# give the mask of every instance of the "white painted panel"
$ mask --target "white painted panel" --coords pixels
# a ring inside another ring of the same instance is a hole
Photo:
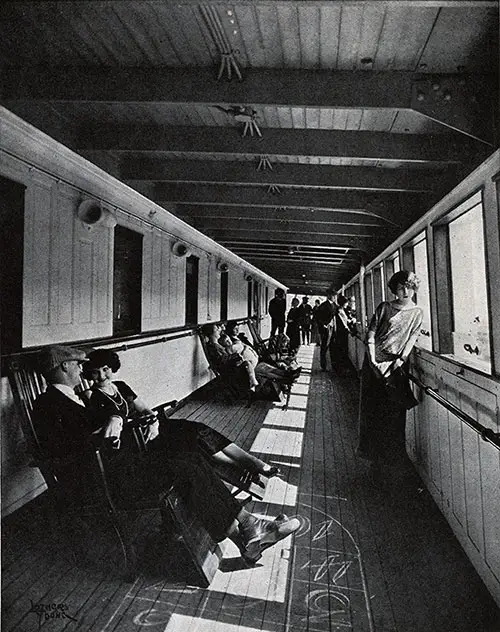
[[[168,325],[170,316],[169,309],[169,289],[171,258],[170,241],[167,236],[163,236],[161,248],[161,277],[160,300],[160,308],[162,319],[168,328]]]
[[[53,308],[51,314],[51,322],[56,322],[62,325],[71,325],[73,321],[73,268],[74,262],[73,245],[75,221],[74,217],[77,204],[78,192],[69,187],[58,184],[55,191],[51,240],[53,247],[53,255],[51,259],[51,267],[53,271],[51,277],[53,281],[51,289]],[[78,221],[78,227],[82,235],[86,230]]]
[[[151,318],[157,320],[161,318],[161,311],[162,263],[162,238],[161,234],[154,232],[152,236],[153,248],[153,258],[151,268],[152,273],[151,288]]]
[[[51,212],[52,202],[51,197],[50,184],[32,181],[26,192],[26,213],[27,223],[32,223],[31,240],[26,245],[26,269],[31,271],[30,279],[31,281],[28,299],[31,305],[31,321],[27,323],[28,327],[33,327],[49,324],[50,310],[50,264]]]
[[[163,245],[165,238],[161,233],[154,231],[146,231],[144,235],[143,256],[143,288],[142,293],[143,301],[142,330],[145,331],[164,328],[168,327],[165,310],[162,314],[162,289],[164,286],[163,276],[167,274],[167,270],[163,267]]]
[[[228,286],[228,318],[230,319],[243,318],[247,316],[247,283],[244,279],[244,271],[240,268],[229,269]]]
[[[452,473],[451,450],[449,427],[448,412],[443,407],[439,407],[437,411],[438,419],[438,425],[441,469],[441,487],[443,503],[443,509],[446,513],[451,509],[452,487]]]
[[[481,475],[481,480],[483,507],[483,516],[485,547],[484,553],[487,566],[489,567],[499,583],[499,594],[500,592],[500,451],[490,444],[482,441],[480,447]]]
[[[112,287],[113,269],[113,242],[114,230],[104,231],[95,245],[96,259],[94,268],[97,276],[95,284],[96,292],[95,300],[96,310],[96,321],[99,325],[100,335],[111,335],[112,327],[112,296],[113,291]],[[102,329],[103,326],[108,329]]]
[[[464,469],[466,500],[467,520],[467,532],[475,547],[482,552],[484,551],[483,514],[481,487],[481,478],[479,454],[479,445],[480,437],[474,430],[465,425],[463,427],[463,441]]]
[[[169,311],[168,326],[171,327],[183,325],[185,321],[185,258],[180,258],[174,255],[170,257],[171,264],[170,268],[169,291]]]
[[[211,274],[209,258],[204,252],[199,255],[198,297],[198,322],[201,323],[207,322],[207,320],[214,320],[217,318],[211,318],[209,314],[209,301],[208,303],[209,285],[213,275]]]
[[[75,272],[76,287],[75,288],[75,321],[81,325],[92,323],[93,276],[92,264],[93,260],[93,244],[90,240],[80,239],[76,242],[77,262],[77,266]]]
[[[143,258],[142,281],[142,329],[145,330],[150,329],[152,293],[152,263],[154,256],[154,245],[151,233],[145,233],[143,241]]]
[[[452,466],[452,510],[453,514],[463,528],[466,524],[465,484],[463,454],[462,424],[461,420],[450,412],[448,412],[450,444],[450,454]]]

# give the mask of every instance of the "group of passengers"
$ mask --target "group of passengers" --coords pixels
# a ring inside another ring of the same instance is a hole
[[[207,324],[202,328],[202,332],[206,339],[205,348],[209,362],[221,375],[228,376],[243,375],[245,385],[250,392],[255,392],[259,386],[267,382],[290,383],[296,380],[301,371],[300,367],[296,365],[294,355],[290,355],[284,347],[286,341],[283,335],[274,336],[271,342],[271,348],[275,348],[275,355],[267,355],[273,364],[260,358],[258,353],[252,344],[241,330],[237,321],[229,321],[225,325],[214,323]]]
[[[213,467],[217,461],[252,471],[256,477],[280,475],[279,470],[245,451],[218,432],[201,423],[169,418],[159,423],[156,414],[125,382],[113,379],[121,364],[118,355],[111,350],[94,350],[89,353],[67,346],[52,346],[42,352],[39,365],[49,387],[34,403],[34,425],[42,453],[58,460],[57,478],[75,499],[92,491],[93,481],[87,466],[86,449],[92,441],[98,440],[110,446],[110,466],[116,492],[127,498],[162,493],[175,479],[187,505],[217,543],[228,537],[237,545],[243,559],[250,564],[257,563],[264,550],[297,530],[301,524],[298,519],[279,515],[273,520],[261,519],[245,510],[222,482]],[[395,300],[382,302],[377,308],[369,325],[366,339],[367,349],[361,374],[358,454],[371,462],[375,469],[404,445],[404,417],[400,403],[389,398],[386,386],[389,379],[403,368],[420,332],[423,311],[412,301],[419,282],[413,272],[399,271],[389,280],[389,287],[395,296]],[[250,343],[239,331],[237,323],[229,322],[224,329],[215,324],[206,326],[207,348],[221,367],[241,367],[246,373],[251,388],[255,388],[259,378],[294,379],[299,369],[280,367],[261,361]],[[326,368],[326,352],[331,340],[334,320],[337,329],[343,323],[348,329],[348,321],[341,312],[346,302],[338,299],[335,307],[332,295],[318,308],[316,316],[321,336],[321,365]],[[133,438],[127,426],[134,418],[144,424],[144,438],[148,447],[140,459],[136,458]],[[74,391],[81,382],[82,371],[92,386],[78,395]]]
[[[229,537],[237,546],[245,563],[254,564],[261,558],[263,551],[297,530],[301,524],[297,518],[290,519],[282,514],[273,519],[261,519],[244,509],[217,475],[212,464],[220,462],[254,473],[255,479],[280,475],[278,467],[270,465],[245,451],[218,432],[203,424],[183,419],[166,418],[160,423],[155,412],[124,382],[113,378],[120,365],[119,355],[109,350],[94,350],[87,354],[82,350],[60,345],[47,348],[40,356],[40,368],[48,385],[46,391],[36,399],[34,410],[34,425],[41,453],[55,459],[57,479],[65,490],[65,497],[78,502],[92,496],[95,485],[88,457],[88,448],[95,440],[107,447],[108,465],[114,492],[120,497],[128,500],[161,495],[175,479],[188,508],[199,520],[216,543]],[[147,450],[138,458],[136,445],[131,427],[133,419],[143,424]],[[91,383],[91,388],[76,395],[75,390],[81,383],[82,373]]]

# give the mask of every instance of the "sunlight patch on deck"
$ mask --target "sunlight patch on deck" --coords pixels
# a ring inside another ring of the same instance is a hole
[[[265,551],[261,559],[254,567],[247,567],[243,564],[230,572],[225,572],[219,569],[216,573],[207,591],[238,596],[243,596],[247,599],[253,599],[284,604],[287,596],[287,583],[290,565],[292,542],[292,537],[288,537]],[[224,557],[225,563],[230,564],[239,558],[239,553],[235,545],[231,543],[225,550]]]
[[[300,458],[302,454],[303,440],[303,433],[290,430],[275,429],[265,428],[261,428],[257,434],[251,449],[254,452],[265,454],[271,454],[275,456],[283,456]]]
[[[171,618],[166,628],[164,628],[164,632],[253,632],[267,632],[262,628],[247,627],[243,625],[227,623],[215,620],[203,619],[174,613]]]
[[[298,495],[298,487],[289,483],[280,478],[272,478],[267,485],[263,501],[262,502],[279,506],[296,507]]]
[[[301,410],[290,410],[284,411],[278,408],[272,408],[267,413],[262,425],[267,426],[271,425],[276,426],[285,426],[289,428],[294,428],[301,429],[305,427],[306,412]]]

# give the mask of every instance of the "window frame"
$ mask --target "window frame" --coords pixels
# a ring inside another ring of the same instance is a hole
[[[437,288],[439,278],[439,291],[436,291],[437,337],[434,344],[436,352],[458,363],[489,375],[493,374],[493,344],[491,320],[491,305],[490,286],[486,282],[486,309],[488,316],[488,340],[490,356],[489,367],[481,367],[474,363],[468,363],[466,358],[454,353],[453,333],[455,329],[455,320],[453,290],[451,271],[450,224],[480,204],[484,246],[483,253],[485,270],[487,275],[488,271],[487,242],[485,208],[484,201],[484,187],[480,187],[473,190],[442,215],[429,225],[432,235],[434,264],[433,269],[435,287]]]

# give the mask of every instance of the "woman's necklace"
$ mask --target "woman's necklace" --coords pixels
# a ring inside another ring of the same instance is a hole
[[[113,393],[111,394],[104,390],[104,387],[97,387],[107,398],[111,400],[119,412],[124,412],[124,416],[128,417],[129,410],[127,401],[123,397],[118,389],[113,384],[112,387]],[[121,410],[123,406],[123,411]]]

